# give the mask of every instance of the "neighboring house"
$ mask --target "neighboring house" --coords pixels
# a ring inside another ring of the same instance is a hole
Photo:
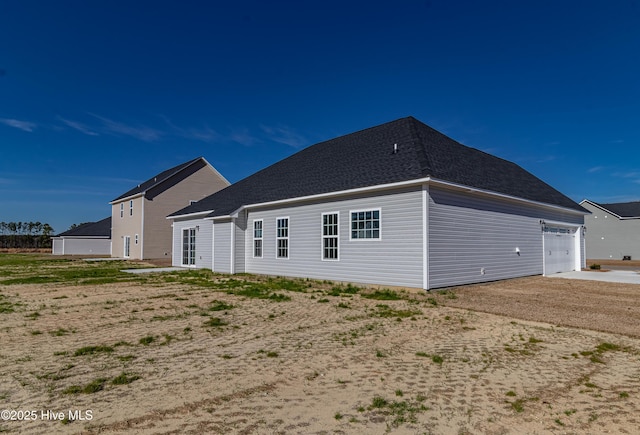
[[[585,199],[579,204],[591,212],[585,219],[586,230],[585,241],[587,259],[594,260],[614,259],[618,260],[629,259],[640,260],[640,202],[635,202],[600,204]]]
[[[96,222],[85,223],[56,236],[52,237],[52,255],[111,255],[111,216]]]
[[[138,259],[170,258],[172,251],[172,236],[171,223],[165,218],[168,214],[178,209],[183,208],[229,185],[228,181],[212,166],[204,158],[200,157],[167,170],[138,185],[110,202],[112,209],[112,247],[111,256]]]
[[[173,265],[211,269],[218,272],[265,274],[428,289],[447,286],[580,269],[584,264],[582,228],[586,209],[515,164],[460,144],[413,118],[408,117],[311,146],[169,216],[173,223]]]

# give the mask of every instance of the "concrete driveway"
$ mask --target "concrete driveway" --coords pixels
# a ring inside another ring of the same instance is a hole
[[[557,278],[574,279],[621,283],[636,284],[640,284],[640,273],[632,270],[610,270],[605,272],[579,271],[565,272],[546,276],[552,278]]]

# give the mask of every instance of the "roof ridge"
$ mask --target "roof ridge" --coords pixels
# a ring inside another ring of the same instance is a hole
[[[427,177],[431,175],[433,166],[424,145],[425,141],[420,136],[419,126],[423,128],[428,126],[410,115],[407,119],[409,123],[410,134],[412,139],[412,144],[416,153],[417,160],[420,162],[420,169],[424,177]]]

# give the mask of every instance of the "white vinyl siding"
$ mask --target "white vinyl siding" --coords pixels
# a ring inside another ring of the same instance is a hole
[[[428,222],[429,288],[435,288],[539,274],[543,274],[543,241],[541,220],[546,219],[579,223],[582,216],[572,215],[551,211],[545,208],[525,205],[505,200],[498,200],[490,197],[431,187],[429,191]]]
[[[212,221],[201,219],[192,219],[183,221],[177,220],[173,222],[173,229],[172,264],[175,266],[183,266],[183,238],[185,229],[195,228],[195,267],[211,269],[212,265]]]
[[[332,212],[330,213],[323,213],[321,226],[322,236],[322,259],[326,261],[339,261],[339,212]]]
[[[303,204],[287,207],[249,210],[249,220],[264,219],[264,247],[276,248],[276,230],[269,225],[275,225],[278,217],[289,216],[289,260],[285,262],[275,258],[275,254],[266,255],[261,259],[256,259],[250,254],[246,256],[246,272],[271,275],[293,276],[359,283],[373,283],[385,285],[423,288],[421,186],[411,187],[374,194],[359,194],[329,201],[311,201]],[[339,213],[339,234],[350,234],[350,211],[369,210],[380,209],[383,238],[373,243],[363,243],[359,240],[350,241],[348,236],[339,239],[339,261],[323,261],[321,250],[323,245],[322,232],[319,228],[322,213]],[[247,252],[252,252],[251,237],[245,245]]]
[[[222,221],[218,220],[214,222],[214,235],[213,248],[214,252],[213,265],[213,269],[215,272],[228,273],[232,273],[231,255],[232,257],[232,231],[234,230],[232,220],[226,220]]]
[[[640,259],[640,219],[621,219],[602,209],[594,206],[585,201],[580,204],[593,214],[585,216],[585,222],[587,229],[585,237],[586,241],[586,256],[590,260],[599,260],[608,259],[621,260],[626,256],[630,256],[632,261]]]

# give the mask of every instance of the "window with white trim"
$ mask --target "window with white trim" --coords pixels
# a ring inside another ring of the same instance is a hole
[[[289,258],[289,220],[288,216],[283,218],[277,218],[276,233],[276,246],[277,250],[276,257],[279,258]]]
[[[139,235],[137,234],[136,233],[134,237],[135,245],[138,245],[139,241]]]
[[[263,220],[253,220],[253,238],[254,244],[253,258],[262,258],[263,244]]]
[[[339,261],[339,213],[335,212],[330,213],[322,213],[322,259],[325,260]]]
[[[131,217],[133,214],[133,200],[130,200],[129,209],[130,207],[130,213],[129,213]]]
[[[380,220],[380,209],[373,209],[375,210],[355,211],[351,211],[351,239],[381,239],[380,227],[381,229]]]
[[[123,218],[124,214],[124,203],[120,203],[120,217]]]

